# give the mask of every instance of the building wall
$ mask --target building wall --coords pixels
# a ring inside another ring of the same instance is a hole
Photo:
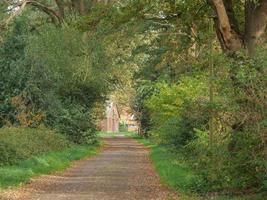
[[[115,104],[111,102],[112,103],[109,103],[106,109],[106,118],[101,121],[101,131],[112,132],[119,132],[119,124],[120,120],[119,113]]]

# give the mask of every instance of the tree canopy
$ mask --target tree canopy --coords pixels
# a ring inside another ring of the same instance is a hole
[[[267,56],[266,52],[267,0],[186,0],[5,0],[0,3],[1,34],[0,51],[0,126],[16,126],[37,127],[41,124],[64,133],[75,143],[89,143],[95,140],[95,132],[107,99],[111,98],[125,106],[130,106],[138,121],[141,134],[182,153],[193,169],[198,171],[205,181],[194,188],[195,191],[250,191],[254,192],[266,190],[266,121],[267,113],[266,94]]]

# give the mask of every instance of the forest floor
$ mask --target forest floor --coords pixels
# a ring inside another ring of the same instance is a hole
[[[118,200],[171,200],[177,199],[177,194],[176,194],[165,186],[161,184],[159,177],[156,175],[149,157],[149,149],[144,146],[133,139],[122,137],[118,137],[114,138],[108,138],[104,139],[105,145],[102,151],[97,155],[86,160],[77,162],[74,166],[65,171],[56,174],[43,176],[34,180],[27,184],[20,187],[21,188],[8,190],[2,199],[7,200],[64,200]]]

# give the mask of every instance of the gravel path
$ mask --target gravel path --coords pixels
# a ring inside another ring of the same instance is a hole
[[[158,177],[155,173],[149,159],[149,150],[133,139],[125,138],[110,138],[105,140],[105,146],[101,152],[101,153],[96,156],[86,160],[78,162],[72,167],[64,172],[53,175],[44,176],[22,187],[16,191],[12,191],[9,199],[32,200],[167,200],[176,199],[175,194],[165,187],[161,185]]]

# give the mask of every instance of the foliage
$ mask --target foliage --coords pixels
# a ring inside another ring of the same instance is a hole
[[[95,116],[94,108],[97,103],[103,103],[109,90],[108,81],[109,75],[102,58],[102,60],[96,61],[94,58],[97,52],[92,52],[91,46],[83,42],[81,33],[67,25],[59,29],[50,25],[40,27],[37,31],[29,32],[27,23],[23,21],[17,21],[5,40],[1,45],[1,80],[0,84],[1,90],[1,126],[6,125],[18,125],[26,127],[35,127],[42,123],[52,128],[56,128],[61,132],[69,136],[69,138],[78,143],[88,143],[95,142]],[[106,83],[102,81],[106,79]]]
[[[157,92],[153,94],[150,98],[146,100],[145,104],[149,111],[150,111],[150,115],[153,125],[152,135],[157,138],[160,143],[168,144],[172,144],[177,147],[181,146],[185,146],[188,142],[194,138],[194,128],[200,128],[204,125],[207,118],[202,114],[206,111],[203,108],[206,101],[207,103],[207,84],[203,76],[197,76],[195,77],[185,77],[181,79],[179,84],[175,85],[170,85],[166,83],[157,83],[155,87]],[[194,111],[197,108],[200,112],[202,108],[202,112],[195,113]]]
[[[185,200],[202,200],[206,199],[223,200],[261,200],[265,199],[266,192],[254,194],[226,195],[228,194],[208,193],[203,195],[203,193],[209,186],[206,181],[204,176],[200,173],[200,168],[196,170],[184,155],[179,150],[178,152],[169,146],[164,145],[159,145],[155,144],[153,140],[144,138],[139,136],[134,136],[138,141],[151,149],[150,156],[157,172],[160,176],[163,183],[178,191],[180,197]],[[199,195],[200,192],[202,195]]]
[[[0,129],[0,155],[1,153],[0,162],[0,166],[5,165],[9,165],[16,164],[21,161],[32,157],[38,155],[52,151],[60,151],[70,146],[70,142],[63,136],[43,127],[37,129],[21,128],[6,128]]]
[[[135,113],[136,117],[136,118],[139,122],[140,133],[145,136],[149,135],[148,134],[148,132],[151,128],[151,123],[149,117],[147,108],[145,106],[145,100],[151,96],[154,89],[153,88],[153,84],[149,83],[151,82],[147,82],[140,85],[136,86],[137,90],[135,98],[133,102],[132,103],[132,107]]]
[[[186,157],[191,166],[206,183],[202,186],[197,184],[195,190],[228,192],[228,193],[266,190],[266,72],[266,38],[249,37],[244,27],[248,28],[247,19],[255,12],[245,14],[249,5],[257,6],[253,3],[233,2],[226,7],[230,25],[229,32],[220,30],[221,15],[214,18],[215,25],[211,24],[210,15],[216,8],[205,1],[141,0],[118,0],[111,3],[90,4],[84,15],[75,8],[70,9],[63,5],[66,12],[58,26],[52,25],[49,17],[37,14],[36,9],[30,9],[15,20],[11,27],[3,36],[0,46],[0,127],[16,125],[27,127],[36,127],[42,123],[67,135],[69,139],[77,143],[95,143],[95,128],[102,109],[105,101],[111,92],[125,105],[131,104],[140,125],[140,132],[147,137],[152,136],[157,142],[169,145]],[[230,36],[229,41],[223,38],[227,32]],[[257,7],[266,5],[258,2]],[[258,40],[248,42],[242,39]],[[61,8],[53,4],[56,10]],[[255,43],[252,49],[249,43]],[[163,167],[168,168],[167,161]],[[7,13],[0,16],[2,19]]]
[[[85,157],[91,156],[96,154],[98,149],[98,145],[92,145],[90,146],[73,146],[70,148],[63,150],[51,152],[28,159],[21,162],[16,165],[12,166],[6,166],[0,167],[0,188],[6,188],[11,186],[15,186],[21,183],[29,181],[32,177],[41,176],[39,175],[48,174],[57,171],[66,169],[71,165],[72,161],[79,160]]]
[[[87,144],[92,144],[97,142],[96,139],[96,129],[93,118],[91,119],[92,117],[89,112],[84,111],[82,107],[74,107],[67,109],[63,110],[63,113],[58,125],[57,124],[57,128],[67,135],[69,139],[75,143],[80,144],[84,143]]]
[[[151,133],[158,143],[171,145],[182,152],[188,158],[188,162],[193,166],[206,181],[206,187],[199,189],[203,191],[226,191],[256,189],[264,190],[266,177],[265,140],[263,134],[266,130],[264,123],[266,116],[264,98],[264,85],[266,84],[264,67],[266,58],[260,54],[257,58],[248,60],[240,54],[238,58],[232,59],[226,58],[223,60],[220,56],[216,57],[216,80],[213,81],[216,95],[212,104],[209,101],[209,81],[208,74],[185,76],[180,77],[179,83],[174,84],[170,84],[162,82],[155,83],[155,92],[147,99],[145,104],[149,112],[149,116],[152,121],[152,128]],[[214,134],[211,138],[209,131],[209,120],[211,109],[214,114]],[[253,66],[258,66],[255,70]]]
[[[223,54],[220,48],[220,42],[215,39],[215,35],[207,18],[210,11],[207,5],[202,5],[197,1],[176,2],[174,6],[170,1],[162,2],[154,1],[144,5],[144,13],[143,21],[139,19],[140,26],[147,25],[145,31],[140,34],[147,39],[132,52],[140,68],[134,76],[137,80],[136,89],[137,93],[134,107],[137,115],[143,111],[146,123],[142,130],[147,130],[147,135],[151,135],[157,142],[173,146],[188,158],[188,162],[192,165],[207,182],[206,187],[201,191],[239,192],[265,190],[266,168],[266,128],[265,124],[266,114],[266,77],[266,47],[264,43],[264,39],[253,58],[249,58],[242,50],[231,54]],[[238,15],[238,21],[242,24],[243,16],[238,10],[238,5],[235,10]],[[147,82],[153,90],[141,93]],[[213,127],[213,135],[209,132],[211,123]],[[213,72],[211,72],[211,61],[213,65]],[[151,23],[146,23],[148,18]]]

